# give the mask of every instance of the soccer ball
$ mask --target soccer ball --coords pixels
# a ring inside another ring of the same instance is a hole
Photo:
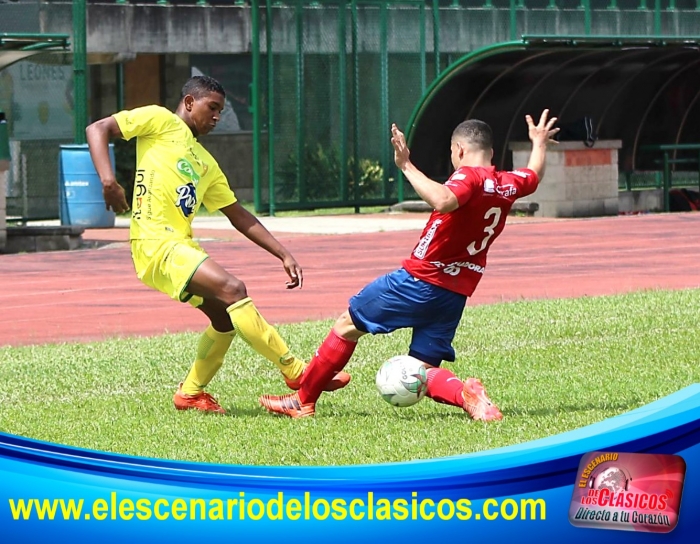
[[[383,363],[376,375],[376,386],[383,399],[395,407],[405,407],[413,405],[420,401],[425,396],[427,389],[427,374],[422,362],[408,355],[395,356]]]

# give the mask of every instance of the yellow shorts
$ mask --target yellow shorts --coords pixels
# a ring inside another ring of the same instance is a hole
[[[202,297],[192,295],[186,291],[187,286],[192,277],[201,264],[208,258],[208,254],[192,239],[176,240],[131,240],[131,247],[132,258],[138,278],[146,285],[164,293],[175,300],[189,303],[195,307],[201,305],[203,301]]]

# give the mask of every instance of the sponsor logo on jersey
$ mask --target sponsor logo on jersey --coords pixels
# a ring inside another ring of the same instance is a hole
[[[442,222],[442,219],[436,219],[432,224],[425,236],[421,239],[418,245],[414,251],[414,256],[419,259],[423,259],[434,236],[437,229]]]
[[[456,276],[464,269],[470,270],[483,275],[485,269],[484,267],[468,261],[456,262],[446,264],[439,261],[434,261],[430,263],[443,271],[443,272],[452,276]]]
[[[506,197],[513,196],[518,192],[515,186],[511,184],[507,184],[509,185],[497,186],[496,189],[497,193],[501,196]]]
[[[197,202],[196,191],[195,187],[193,183],[188,183],[188,184],[177,187],[177,200],[176,204],[181,210],[185,217],[189,217],[194,211]]]
[[[179,173],[188,179],[196,186],[199,182],[200,178],[192,165],[187,159],[182,158],[177,161],[176,167]]]
[[[499,196],[506,197],[514,196],[517,192],[516,187],[512,184],[502,185],[498,185],[494,179],[486,178],[483,183],[483,188],[485,193],[493,194],[497,193]]]
[[[454,181],[463,180],[466,178],[466,174],[462,173],[456,173],[451,176],[450,181]]]

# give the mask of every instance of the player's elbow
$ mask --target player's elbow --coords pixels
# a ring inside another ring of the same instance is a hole
[[[433,204],[433,208],[440,213],[448,213],[458,208],[459,204],[457,199],[454,194],[448,190],[449,194],[445,194],[442,198],[437,199]]]
[[[450,204],[444,203],[440,203],[436,205],[435,204],[434,208],[437,212],[442,213],[448,213],[457,208],[449,205]]]
[[[121,132],[114,118],[110,116],[94,122],[87,126],[85,130],[87,142],[94,138],[105,138],[109,139],[121,136]]]
[[[101,121],[96,121],[86,127],[85,132],[87,142],[89,143],[96,138],[103,136],[107,136],[108,132],[105,127],[101,124]]]

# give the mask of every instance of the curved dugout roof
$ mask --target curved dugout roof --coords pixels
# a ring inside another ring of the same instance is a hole
[[[559,125],[589,116],[593,118],[599,139],[617,139],[622,141],[619,160],[621,170],[659,170],[659,155],[641,150],[642,146],[654,144],[700,143],[700,38],[657,37],[653,38],[525,37],[522,41],[499,44],[470,53],[451,65],[430,88],[414,112],[408,135],[412,159],[417,166],[434,179],[446,179],[451,172],[449,144],[452,131],[459,122],[471,118],[480,119],[490,124],[494,132],[494,164],[499,168],[512,168],[512,158],[508,150],[508,142],[528,141],[524,116],[529,113],[536,119],[545,107],[559,118]]]

